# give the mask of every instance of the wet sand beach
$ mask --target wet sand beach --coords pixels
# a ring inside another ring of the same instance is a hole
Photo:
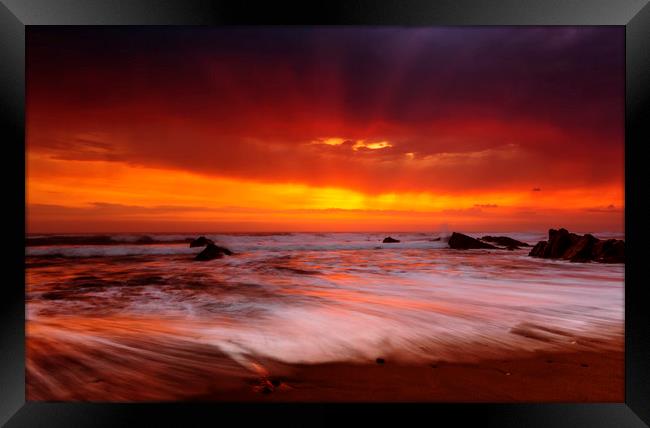
[[[381,364],[376,362],[358,363],[290,364],[267,360],[258,365],[258,372],[249,370],[213,348],[187,345],[185,349],[160,346],[145,351],[132,343],[133,348],[99,350],[90,346],[75,347],[74,353],[68,355],[65,348],[47,346],[47,341],[31,340],[28,351],[29,365],[50,371],[47,382],[35,376],[28,376],[27,393],[31,400],[120,402],[141,401],[238,401],[271,402],[621,402],[624,398],[624,353],[619,351],[594,352],[577,350],[573,352],[540,352],[511,354],[506,358],[481,360],[464,363],[435,360],[429,362],[407,363],[384,358]],[[79,352],[86,353],[86,358],[74,358]]]

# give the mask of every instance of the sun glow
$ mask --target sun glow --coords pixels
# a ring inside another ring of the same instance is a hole
[[[393,145],[386,141],[372,142],[366,142],[363,140],[359,140],[353,145],[352,149],[356,151],[364,148],[372,150],[376,150],[391,147]]]
[[[361,149],[377,150],[392,147],[394,146],[389,142],[384,140],[371,142],[361,139],[357,140],[341,138],[337,137],[333,137],[329,138],[320,139],[313,141],[312,144],[332,146],[340,146],[346,144],[350,146],[352,150],[357,151]]]
[[[343,138],[325,138],[327,139],[316,140],[315,143],[318,144],[323,144],[333,146],[337,146],[342,144],[347,140]]]
[[[560,214],[567,218],[583,216],[587,208],[598,207],[601,200],[622,200],[621,190],[616,185],[586,191],[582,189],[563,189],[556,191],[533,192],[519,189],[493,191],[453,193],[401,191],[372,194],[344,187],[316,186],[295,182],[265,182],[195,174],[186,171],[141,167],[115,162],[59,160],[31,153],[28,157],[28,174],[27,192],[29,229],[38,231],[83,221],[98,225],[114,222],[132,224],[137,227],[156,221],[185,226],[199,223],[204,227],[228,227],[237,229],[310,230],[353,230],[380,229],[388,227],[406,229],[431,228],[438,224],[453,221],[469,225],[479,225],[486,222],[506,222],[513,223]],[[621,209],[601,208],[599,216],[620,216]],[[561,208],[556,203],[563,200]]]

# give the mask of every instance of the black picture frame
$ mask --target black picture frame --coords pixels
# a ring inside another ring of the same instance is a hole
[[[235,416],[240,420],[254,418],[268,423],[292,421],[299,424],[309,424],[313,421],[339,423],[343,414],[362,413],[367,418],[385,421],[395,418],[419,418],[435,426],[444,419],[459,425],[469,422],[505,427],[515,426],[596,427],[641,427],[650,422],[650,316],[644,307],[648,300],[648,286],[642,261],[648,237],[643,224],[647,220],[648,198],[642,191],[648,180],[648,169],[644,164],[644,144],[650,143],[650,7],[647,0],[570,0],[560,1],[506,0],[383,1],[371,0],[314,2],[254,3],[196,0],[0,0],[0,113],[2,134],[5,214],[7,219],[4,232],[4,279],[0,288],[0,423],[10,427],[27,426],[134,426],[141,422],[149,426],[154,415],[158,425],[209,425],[225,423],[224,415]],[[335,405],[329,404],[294,404],[254,405],[219,403],[114,404],[68,403],[30,403],[25,401],[24,294],[25,186],[25,31],[27,26],[40,25],[223,25],[228,24],[316,25],[607,25],[626,26],[625,230],[627,253],[625,272],[625,401],[621,403],[597,404],[468,404]]]

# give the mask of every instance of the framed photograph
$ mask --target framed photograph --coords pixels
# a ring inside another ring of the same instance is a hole
[[[647,213],[642,149],[649,140],[650,5],[647,1],[546,3],[542,2],[333,2],[318,6],[239,6],[230,2],[3,1],[0,9],[3,140],[8,151],[7,205],[11,207],[3,316],[0,421],[8,426],[132,426],[158,418],[160,425],[210,424],[227,414],[237,421],[323,418],[333,423],[353,412],[372,419],[413,417],[500,426],[644,426],[650,422],[650,319],[642,306],[648,298],[641,265],[646,234],[634,214]]]

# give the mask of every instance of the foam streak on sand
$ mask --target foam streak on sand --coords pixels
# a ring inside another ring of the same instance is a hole
[[[392,363],[428,366],[432,360],[463,364],[535,353],[622,353],[624,265],[580,264],[527,257],[528,250],[450,250],[441,242],[432,241],[436,234],[392,234],[400,243],[381,244],[384,234],[205,235],[237,253],[233,256],[201,263],[192,262],[193,255],[202,249],[176,243],[141,245],[48,245],[27,247],[28,393],[32,399],[101,397],[101,387],[88,387],[88,376],[99,379],[116,372],[116,381],[142,387],[122,390],[114,384],[106,399],[168,399],[209,395],[214,399],[227,390],[237,389],[243,379],[264,377],[286,365],[371,364],[380,356]],[[202,379],[207,376],[221,376],[227,384],[217,387]],[[508,235],[527,242],[535,242],[542,234]],[[171,373],[182,370],[195,381],[195,386],[182,386],[191,383]]]

